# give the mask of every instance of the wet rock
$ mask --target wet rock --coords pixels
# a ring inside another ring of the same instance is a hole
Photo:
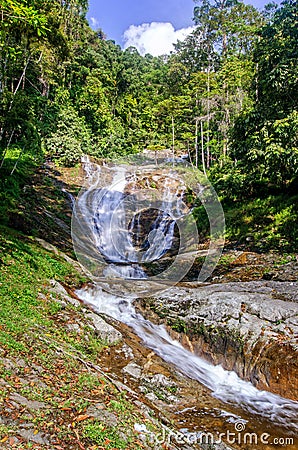
[[[176,383],[168,377],[160,373],[158,373],[152,376],[146,376],[142,381],[142,385],[140,388],[142,392],[146,393],[145,397],[154,402],[158,400],[167,403],[174,403],[178,401],[178,398],[172,394],[178,392],[178,387]]]
[[[124,354],[125,358],[128,359],[132,359],[134,358],[134,354],[132,348],[126,344],[125,344],[118,350],[116,350],[116,353],[120,353]]]
[[[297,283],[292,282],[260,281],[250,282],[226,283],[214,285],[205,285],[201,288],[191,289],[174,288],[156,298],[144,299],[137,302],[146,317],[166,324],[173,338],[178,340],[191,351],[215,364],[221,364],[226,370],[234,370],[241,377],[250,381],[259,388],[268,390],[294,400],[298,400],[298,387],[297,383],[298,367],[297,337],[298,333],[298,298]]]
[[[175,382],[169,378],[162,374],[155,374],[150,380],[151,383],[155,385],[160,387],[164,387],[170,389],[176,388],[177,386]]]
[[[103,318],[98,315],[94,313],[89,313],[86,317],[90,319],[96,332],[101,339],[104,340],[110,344],[115,344],[122,340],[122,334],[111,325],[106,322]]]
[[[150,401],[154,403],[158,400],[158,397],[152,392],[150,392],[146,394],[145,397],[146,398]]]

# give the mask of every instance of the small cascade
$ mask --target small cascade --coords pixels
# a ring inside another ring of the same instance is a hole
[[[74,196],[64,188],[62,188],[62,192],[66,194],[66,195],[69,199],[70,200],[71,208],[73,211],[75,204],[76,200]]]
[[[170,176],[165,181],[163,194],[160,211],[156,218],[152,224],[148,235],[149,247],[144,254],[142,258],[142,262],[159,260],[166,252],[172,248],[173,243],[175,226],[176,222],[183,214],[181,211],[181,198],[177,194],[177,190],[173,195]]]
[[[97,164],[93,164],[90,160],[90,157],[87,155],[83,155],[81,158],[81,163],[87,179],[91,179],[93,177],[94,173],[98,171],[99,167]]]
[[[128,299],[115,296],[104,292],[100,286],[94,286],[77,291],[77,295],[86,303],[90,305],[99,313],[105,314],[131,327],[142,340],[144,344],[167,362],[172,364],[183,374],[198,381],[211,390],[213,396],[228,404],[239,407],[245,412],[266,420],[285,429],[289,433],[298,433],[298,402],[286,399],[266,391],[260,391],[250,383],[239,378],[235,372],[225,370],[219,365],[215,366],[185,349],[179,342],[172,339],[163,325],[156,325],[147,320],[140,314],[135,311],[133,304],[133,298]]]

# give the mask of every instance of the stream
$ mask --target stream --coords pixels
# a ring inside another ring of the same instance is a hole
[[[156,325],[145,319],[135,311],[132,299],[118,297],[103,291],[101,287],[97,285],[77,291],[76,293],[81,300],[90,305],[98,312],[109,316],[129,326],[141,339],[145,346],[151,349],[164,360],[174,366],[181,373],[199,382],[209,389],[214,397],[247,413],[250,418],[249,422],[265,419],[265,422],[273,424],[277,427],[296,434],[298,430],[298,402],[286,399],[266,391],[260,391],[250,383],[239,378],[235,372],[224,370],[220,365],[214,366],[206,361],[187,350],[178,342],[171,338],[163,325]]]
[[[109,168],[92,168],[89,161],[84,161],[87,168],[88,182],[75,203],[72,228],[74,247],[79,261],[94,280],[94,285],[77,291],[78,297],[97,312],[111,317],[129,326],[142,341],[145,346],[151,349],[165,361],[176,368],[178,372],[198,382],[207,388],[213,397],[224,403],[231,416],[237,411],[237,417],[259,430],[269,429],[272,435],[277,429],[284,436],[298,434],[298,402],[286,399],[266,391],[260,391],[250,383],[239,378],[236,373],[211,364],[182,347],[180,343],[172,339],[163,325],[156,325],[147,320],[135,310],[133,302],[139,295],[146,296],[155,294],[182,279],[184,274],[192,265],[197,235],[192,222],[188,220],[190,208],[185,205],[184,196],[187,186],[182,185],[178,186],[174,177],[169,182],[163,179],[164,173],[160,171],[156,180],[156,186],[161,181],[163,185],[163,193],[157,197],[147,175],[129,172],[124,166]],[[150,276],[146,270],[146,263],[159,260],[173,247],[175,240],[175,227],[181,222],[184,239],[178,243],[183,250],[183,261],[187,262],[185,267],[178,261],[179,270],[177,276],[177,267],[167,269],[157,277]],[[221,253],[221,249],[216,249],[214,258],[205,266],[211,271]],[[141,224],[149,218],[150,227],[145,228]],[[147,185],[142,185],[145,179]]]

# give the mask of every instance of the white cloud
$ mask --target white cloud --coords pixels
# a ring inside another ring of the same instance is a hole
[[[194,29],[193,27],[183,28],[176,31],[171,23],[155,22],[150,23],[144,23],[138,26],[132,25],[123,34],[125,44],[124,49],[131,46],[136,47],[140,54],[144,55],[149,52],[152,56],[157,56],[170,53],[174,48],[173,44],[180,40],[184,40],[187,35],[191,33]]]
[[[99,27],[99,23],[98,19],[97,19],[94,17],[90,17],[90,21],[91,25],[92,28],[97,29]]]

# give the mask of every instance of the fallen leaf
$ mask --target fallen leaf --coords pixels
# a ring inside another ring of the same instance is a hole
[[[78,422],[84,421],[85,420],[89,418],[90,416],[87,414],[83,414],[85,415],[81,415],[77,416],[75,420]]]

